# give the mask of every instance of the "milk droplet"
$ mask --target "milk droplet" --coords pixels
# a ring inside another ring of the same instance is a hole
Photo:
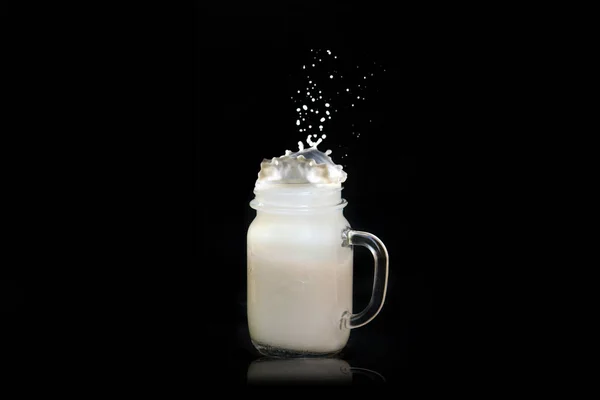
[[[331,55],[331,51],[329,50],[327,50],[327,52],[330,56]]]
[[[360,96],[357,96],[357,99],[360,99]]]
[[[308,128],[312,128],[312,124],[311,126],[310,124]]]
[[[332,150],[328,149],[327,151],[326,149],[325,155],[327,155],[327,156],[331,154],[332,154]]]
[[[298,93],[301,93],[300,89],[299,91],[298,89]]]
[[[333,75],[330,75],[330,79],[333,79]]]
[[[328,107],[331,105],[329,103],[325,103],[325,106]]]
[[[331,113],[327,110],[326,113],[328,115]]]
[[[311,81],[309,81],[309,84],[313,82]]]
[[[315,64],[312,64],[312,67],[315,67]]]
[[[314,98],[311,99],[314,103],[315,99]]]
[[[313,138],[314,136],[316,139],[317,135],[318,134],[313,134]]]
[[[302,141],[299,141],[298,143],[299,151],[303,150],[304,149],[304,145]]]
[[[297,120],[296,123],[296,125],[300,125],[300,120]]]
[[[320,122],[324,122],[325,120],[324,116],[323,118],[320,119]]]
[[[346,90],[348,93],[350,89],[348,88]]]
[[[326,134],[322,134],[324,135],[320,136],[324,139],[326,138]]]
[[[298,108],[296,110],[297,112],[301,112],[299,111],[302,109]]]
[[[337,59],[337,56],[334,56],[335,59]]]
[[[322,130],[323,128],[323,126],[321,125],[319,125],[319,129]]]
[[[321,143],[323,139],[322,138],[317,140],[316,142],[313,142],[311,138],[311,136],[309,133],[306,140],[308,144],[312,147],[316,147],[315,148]],[[315,133],[314,137],[318,136]]]
[[[307,106],[305,105],[304,105],[301,107],[305,110],[307,110]]]

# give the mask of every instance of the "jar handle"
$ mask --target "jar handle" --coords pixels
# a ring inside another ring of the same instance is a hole
[[[385,299],[387,287],[389,258],[387,250],[382,241],[374,235],[366,232],[358,231],[348,228],[342,233],[343,241],[342,246],[346,247],[353,245],[362,246],[368,248],[372,253],[374,260],[374,277],[372,295],[367,307],[359,313],[352,315],[348,310],[342,315],[341,326],[350,329],[357,328],[365,325],[374,319],[380,311],[383,306]]]

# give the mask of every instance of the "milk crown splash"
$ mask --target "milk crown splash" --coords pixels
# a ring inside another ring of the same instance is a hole
[[[285,155],[279,157],[275,157],[270,160],[264,159],[261,164],[261,168],[255,186],[256,191],[268,188],[274,185],[284,185],[305,184],[314,185],[320,187],[341,187],[347,176],[341,165],[336,165],[330,157],[331,151],[321,152],[317,147],[327,135],[323,135],[315,143],[310,136],[316,137],[318,135],[314,134],[308,136],[306,141],[310,147],[305,149],[302,141],[298,142],[299,148],[298,152],[285,151]]]

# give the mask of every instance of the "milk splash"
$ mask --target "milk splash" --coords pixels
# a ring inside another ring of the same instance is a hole
[[[329,149],[322,153],[317,147],[327,136],[324,134],[314,142],[313,138],[317,138],[317,134],[308,134],[306,141],[310,147],[305,148],[303,141],[298,142],[299,151],[293,152],[290,150],[286,150],[284,155],[279,157],[273,157],[271,160],[265,159],[261,162],[261,166],[255,186],[255,190],[260,190],[279,185],[296,184],[304,184],[315,185],[319,187],[341,187],[341,184],[346,180],[347,175],[342,166],[334,163],[330,156],[333,152]]]
[[[350,68],[348,63],[342,63],[331,49],[311,49],[309,62],[304,63],[298,74],[297,86],[293,90],[293,106],[296,112],[295,129],[302,133],[331,133],[335,136],[336,131],[347,131],[356,139],[360,139],[362,129],[369,129],[368,124],[350,128],[344,125],[356,115],[356,111],[366,103],[373,91],[371,87],[371,80],[378,78],[383,69],[375,60],[372,64],[357,65]],[[340,159],[344,161],[346,154],[342,153]],[[340,143],[339,148],[343,147]]]

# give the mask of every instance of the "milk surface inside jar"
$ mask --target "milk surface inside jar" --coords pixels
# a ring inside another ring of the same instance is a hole
[[[341,350],[347,343],[350,331],[342,323],[343,313],[352,313],[352,275],[353,261],[352,246],[342,246],[342,234],[350,225],[343,215],[343,209],[346,204],[341,195],[342,185],[347,176],[340,166],[334,164],[329,156],[330,152],[322,153],[316,147],[320,141],[312,143],[309,136],[308,142],[312,147],[293,153],[286,150],[286,155],[262,162],[251,205],[258,213],[248,229],[247,242],[247,305],[249,332],[254,344],[262,353],[288,355],[332,354]]]

